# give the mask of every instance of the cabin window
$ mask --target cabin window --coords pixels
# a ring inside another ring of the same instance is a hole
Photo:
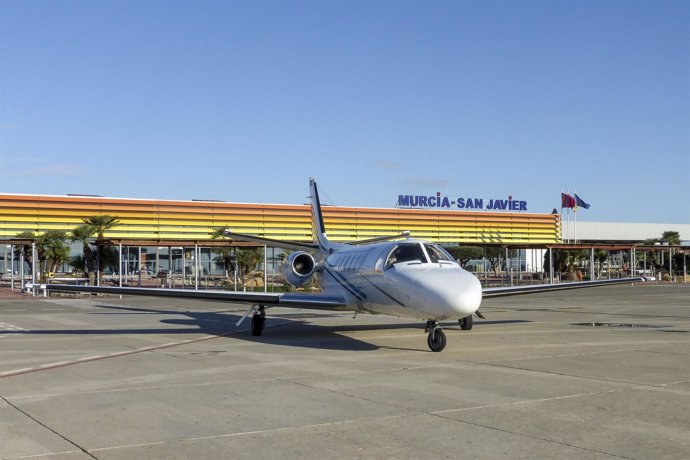
[[[402,243],[392,250],[386,261],[385,268],[388,268],[397,263],[405,262],[418,261],[422,263],[427,263],[427,259],[420,244],[416,243]]]

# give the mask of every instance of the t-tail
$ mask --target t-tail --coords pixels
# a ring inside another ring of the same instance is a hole
[[[316,182],[314,178],[310,178],[310,193],[311,203],[312,225],[313,238],[314,244],[318,245],[320,251],[327,255],[332,251],[332,245],[328,240],[325,228],[317,186]]]

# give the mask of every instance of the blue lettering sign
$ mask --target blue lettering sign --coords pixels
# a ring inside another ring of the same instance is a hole
[[[420,195],[398,195],[397,207],[414,208],[418,207],[427,208],[450,208],[454,206],[458,209],[473,209],[527,211],[527,202],[523,201],[513,200],[511,195],[507,200],[499,199],[489,199],[485,205],[483,198],[458,198],[452,201],[446,196],[442,196],[440,192],[430,196]]]

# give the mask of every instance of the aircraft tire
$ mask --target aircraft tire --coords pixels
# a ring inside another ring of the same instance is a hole
[[[261,336],[262,332],[264,328],[265,319],[261,315],[257,313],[252,316],[251,324],[251,328],[252,336]]]
[[[473,317],[474,316],[470,315],[468,316],[463,318],[459,320],[460,326],[462,330],[471,330],[473,326]]]
[[[428,336],[428,346],[432,352],[440,352],[445,348],[446,344],[446,336],[443,330],[439,327],[434,327],[430,332]]]

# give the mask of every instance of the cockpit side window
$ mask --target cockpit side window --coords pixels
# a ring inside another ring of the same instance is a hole
[[[427,259],[419,243],[402,243],[392,250],[386,261],[385,268],[388,268],[395,264],[402,262],[419,261],[422,263],[427,263]]]
[[[424,245],[427,252],[432,263],[437,263],[441,261],[448,261],[452,262],[453,260],[447,252],[441,248],[436,245],[428,243]]]

